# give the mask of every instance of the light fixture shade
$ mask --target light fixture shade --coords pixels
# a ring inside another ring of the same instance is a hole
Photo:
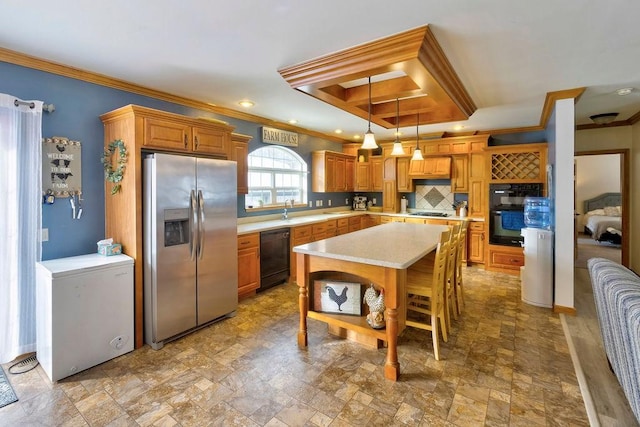
[[[391,155],[396,156],[404,155],[405,153],[403,149],[401,142],[397,141],[393,144],[393,149],[391,153]]]
[[[361,149],[377,149],[378,147],[377,143],[376,143],[374,134],[369,129],[365,134],[363,142]]]
[[[421,151],[418,147],[414,152],[412,157],[411,160],[424,160],[423,156],[422,155]]]
[[[620,113],[611,112],[613,113],[604,113],[590,116],[590,119],[595,123],[600,125],[604,124],[608,124],[614,121],[618,115]]]
[[[360,149],[377,149],[378,146],[375,140],[375,136],[371,130],[371,78],[369,75],[368,82],[369,99],[368,108],[368,129],[364,137],[363,143]]]
[[[415,150],[411,159],[412,161],[414,160],[419,161],[424,160],[423,156],[420,149],[419,142],[420,137],[419,134],[419,111],[417,115],[416,128],[416,146]]]

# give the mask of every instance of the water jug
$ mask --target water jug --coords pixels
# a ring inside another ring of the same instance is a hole
[[[551,224],[551,215],[550,202],[549,198],[543,197],[525,197],[524,202],[524,222],[527,227],[545,229],[549,229]]]

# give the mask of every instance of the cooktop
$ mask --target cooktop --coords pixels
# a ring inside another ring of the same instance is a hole
[[[421,216],[440,217],[448,217],[449,215],[448,213],[442,212],[415,212],[410,214],[410,215],[417,216]]]

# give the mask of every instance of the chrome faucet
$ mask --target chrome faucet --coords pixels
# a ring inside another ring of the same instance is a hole
[[[288,218],[287,208],[288,204],[288,200],[285,200],[284,210],[282,215],[282,219],[285,220],[289,219]]]

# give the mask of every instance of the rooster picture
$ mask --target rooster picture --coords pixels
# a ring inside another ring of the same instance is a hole
[[[345,286],[340,295],[337,294],[335,290],[331,287],[326,285],[326,289],[328,293],[330,299],[337,304],[339,312],[340,311],[342,311],[341,306],[343,304],[348,300],[347,294],[348,288]]]

